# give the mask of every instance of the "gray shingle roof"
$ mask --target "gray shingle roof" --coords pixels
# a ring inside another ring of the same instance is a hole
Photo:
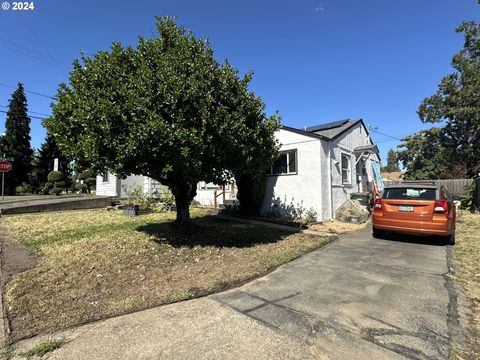
[[[321,135],[331,140],[335,138],[353,126],[362,121],[361,119],[355,120],[346,119],[334,122],[308,127],[305,130],[308,132],[316,134]]]

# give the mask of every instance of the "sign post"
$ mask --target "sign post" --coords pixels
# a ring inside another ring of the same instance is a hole
[[[5,173],[10,171],[12,168],[12,164],[8,161],[4,160],[0,160],[0,171],[2,174],[2,201],[4,201],[4,183]]]

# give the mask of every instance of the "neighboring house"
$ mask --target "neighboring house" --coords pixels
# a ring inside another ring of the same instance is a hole
[[[344,120],[316,126],[308,127],[302,130],[284,126],[277,132],[277,138],[281,145],[279,158],[268,171],[267,180],[267,191],[261,210],[266,213],[271,211],[283,213],[300,214],[305,211],[311,209],[316,212],[318,221],[333,219],[337,208],[350,198],[350,193],[373,191],[375,176],[373,170],[374,165],[379,170],[380,160],[377,147],[373,143],[363,121],[364,120]]]
[[[263,213],[275,212],[300,215],[308,210],[314,210],[319,221],[335,218],[335,210],[348,200],[352,192],[374,192],[381,180],[376,178],[375,172],[379,174],[380,162],[377,146],[373,144],[363,120],[346,120],[299,129],[282,126],[276,135],[280,145],[280,155],[276,162],[267,170],[266,195],[261,209]],[[142,185],[145,194],[151,195],[160,187],[159,183],[147,177],[139,176],[130,176],[123,180],[111,174],[105,176],[97,176],[97,194],[126,197],[123,186]],[[217,205],[226,200],[236,199],[236,191],[235,182],[224,187],[210,183],[198,182],[196,201],[203,205],[213,206],[216,198]]]
[[[112,174],[107,172],[96,177],[96,195],[113,196],[124,198],[129,196],[125,190],[129,191],[133,186],[141,186],[144,194],[152,195],[159,191],[161,186],[158,182],[148,177],[139,175],[135,175],[127,176],[124,180]]]

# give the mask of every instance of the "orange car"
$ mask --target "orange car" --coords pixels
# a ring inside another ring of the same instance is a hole
[[[436,186],[434,182],[427,182],[423,183],[415,182],[405,182],[398,184],[385,187],[381,197],[374,201],[372,219],[373,237],[380,237],[387,231],[417,235],[433,235],[445,237],[450,245],[455,245],[455,231],[456,213],[455,206],[451,198],[446,189],[442,186]]]

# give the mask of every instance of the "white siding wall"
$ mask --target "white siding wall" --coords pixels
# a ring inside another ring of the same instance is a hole
[[[132,187],[137,186],[138,186],[142,187],[142,191],[143,191],[144,181],[144,176],[140,175],[131,175],[124,178],[126,179],[121,179],[120,193],[120,197],[124,198],[129,196],[125,190],[126,187],[129,192]]]
[[[359,187],[357,181],[357,174],[355,165],[356,159],[353,151],[355,147],[370,144],[368,136],[364,127],[360,123],[343,134],[331,143],[332,148],[331,167],[332,172],[331,175],[332,193],[331,197],[333,205],[333,217],[335,213],[335,210],[350,198],[350,194],[359,191]],[[341,153],[345,153],[351,156],[351,184],[342,184],[341,163]],[[367,172],[371,167],[370,158],[367,162]],[[369,157],[378,160],[378,155],[372,155]]]
[[[119,185],[120,180],[114,175],[109,173],[108,180],[107,182],[103,182],[103,176],[101,175],[97,175],[96,180],[96,195],[111,196],[119,196],[120,194],[120,183]]]
[[[271,211],[276,203],[280,204],[279,211],[283,208],[291,208],[308,210],[312,208],[317,212],[319,221],[322,220],[322,204],[321,181],[322,178],[320,156],[321,156],[321,140],[312,137],[295,133],[281,128],[276,135],[281,145],[281,151],[297,149],[297,174],[273,175],[267,175],[266,195],[262,206],[261,211],[265,213]]]
[[[108,181],[103,183],[103,178],[101,175],[97,175],[96,180],[96,195],[112,196],[123,197],[128,197],[123,188],[123,185],[131,186],[138,185],[143,186],[144,178],[143,176],[132,175],[127,177],[126,179],[121,179],[114,175],[109,172]]]

